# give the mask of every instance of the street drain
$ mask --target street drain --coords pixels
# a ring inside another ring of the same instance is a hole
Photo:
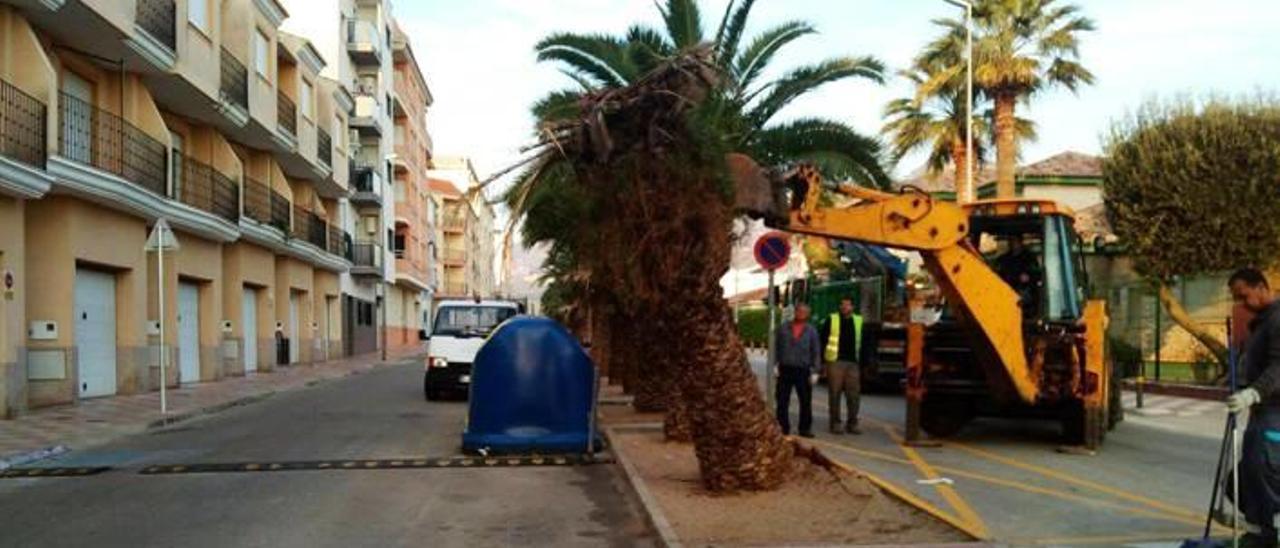
[[[581,466],[614,462],[611,457],[594,457],[579,455],[547,456],[489,456],[475,457],[459,456],[435,458],[370,459],[272,462],[206,463],[154,465],[143,468],[140,473],[144,475],[161,475],[207,473],[281,472],[290,471],[331,471],[411,469],[525,467],[554,467]]]
[[[53,477],[79,477],[96,475],[111,469],[110,467],[27,467],[23,468],[11,468],[0,470],[0,479],[48,478]]]

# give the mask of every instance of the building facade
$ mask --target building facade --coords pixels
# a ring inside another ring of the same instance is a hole
[[[393,202],[385,199],[392,170],[390,135],[393,110],[389,10],[382,1],[298,2],[294,13],[331,20],[324,25],[302,24],[290,32],[288,8],[275,0],[137,0],[132,2],[9,0],[0,3],[0,277],[5,281],[0,302],[0,416],[11,417],[33,407],[73,403],[82,398],[143,392],[186,383],[212,381],[377,349],[379,288],[395,282]],[[165,253],[162,266],[145,245],[159,218],[170,225],[181,247]],[[161,380],[159,364],[162,353],[172,365]]]
[[[482,191],[473,191],[481,183],[469,158],[439,156],[433,159],[429,177],[434,180],[431,184],[443,202],[441,228],[439,232],[444,266],[441,290],[442,295],[453,297],[494,297],[498,289],[495,234],[496,218],[494,209]]]

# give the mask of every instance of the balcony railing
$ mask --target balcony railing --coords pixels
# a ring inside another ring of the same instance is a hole
[[[47,109],[45,104],[5,81],[0,80],[0,154],[13,160],[41,169],[45,168],[47,155],[46,146],[46,131]]]
[[[270,224],[285,233],[290,233],[290,216],[291,204],[285,197],[274,190],[270,190]]]
[[[441,226],[444,230],[452,232],[461,232],[465,231],[466,225],[466,220],[464,215],[460,214],[447,213],[442,220]]]
[[[328,245],[327,250],[332,254],[337,255],[352,261],[351,237],[348,233],[336,226],[331,224],[328,228]]]
[[[299,205],[293,207],[294,212],[292,236],[312,244],[321,249],[326,249],[328,241],[328,225],[319,215]]]
[[[248,75],[246,67],[224,47],[221,51],[220,82],[220,89],[224,100],[232,103],[246,110],[248,109]]]
[[[171,50],[176,51],[176,32],[175,28],[176,16],[176,8],[174,0],[137,0],[136,9],[136,21],[138,25],[153,37],[165,45]]]
[[[235,181],[211,166],[177,152],[173,152],[174,179],[172,197],[183,203],[233,222],[239,220],[239,188]]]
[[[332,154],[333,150],[330,136],[324,129],[317,129],[317,155],[321,164],[332,169]]]
[[[380,268],[382,264],[383,253],[381,245],[373,242],[355,242],[352,246],[352,264],[357,267],[376,268]]]
[[[110,172],[162,196],[167,196],[167,146],[122,118],[66,93],[61,93],[59,103],[59,150],[63,157]]]
[[[280,128],[286,131],[290,136],[297,136],[297,112],[295,103],[282,92],[278,92],[277,107],[277,122]]]
[[[249,218],[263,224],[272,224],[272,193],[269,187],[265,184],[252,178],[246,177],[244,181],[244,214]]]

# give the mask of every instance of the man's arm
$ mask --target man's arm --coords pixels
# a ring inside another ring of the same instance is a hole
[[[821,341],[818,337],[817,331],[813,329],[810,330],[811,340],[811,360],[810,362],[812,371],[816,374],[820,369],[822,365],[822,359],[823,349]]]

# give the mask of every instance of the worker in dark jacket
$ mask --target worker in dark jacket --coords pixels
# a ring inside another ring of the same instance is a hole
[[[1240,492],[1236,506],[1244,516],[1246,533],[1240,546],[1277,547],[1277,515],[1280,511],[1280,301],[1276,300],[1266,279],[1260,271],[1248,267],[1233,274],[1228,283],[1234,301],[1257,315],[1250,325],[1250,334],[1242,361],[1245,387],[1228,398],[1228,408],[1233,413],[1249,412],[1249,421],[1245,433],[1240,463]]]
[[[820,357],[822,348],[815,328],[808,323],[810,310],[806,304],[798,304],[795,310],[793,322],[781,325],[774,334],[776,358],[773,365],[777,381],[775,396],[777,419],[785,435],[790,433],[789,409],[791,392],[796,391],[799,400],[800,410],[799,436],[812,438],[812,386],[816,383],[821,362]]]
[[[851,297],[843,297],[840,302],[838,313],[833,314],[822,325],[819,336],[825,345],[824,350],[828,384],[829,429],[832,434],[848,433],[861,434],[858,424],[861,384],[861,351],[863,332],[863,318],[854,312],[854,306]],[[841,399],[843,395],[849,413],[842,429],[841,412]]]

